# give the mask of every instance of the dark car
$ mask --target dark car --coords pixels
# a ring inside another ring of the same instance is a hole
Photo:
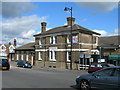
[[[17,63],[17,66],[20,67],[28,68],[32,68],[32,65],[29,63],[23,60],[19,60]]]
[[[80,88],[82,90],[90,90],[91,88],[103,90],[119,90],[120,88],[120,66],[115,66],[111,67],[107,67],[103,69],[97,71],[90,74],[89,74],[82,76],[78,76],[76,79],[76,88]]]
[[[103,63],[94,63],[90,64],[90,66],[88,68],[88,73],[91,73],[104,68],[107,67],[115,66],[113,64]]]
[[[0,57],[0,69],[3,70],[9,70],[10,68],[10,64],[8,60],[8,59],[3,58],[1,59]]]

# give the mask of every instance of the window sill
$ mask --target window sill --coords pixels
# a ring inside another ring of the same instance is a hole
[[[48,60],[50,61],[57,62],[55,61],[57,60],[53,59]]]

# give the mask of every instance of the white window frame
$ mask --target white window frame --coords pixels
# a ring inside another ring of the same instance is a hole
[[[50,43],[52,44],[56,44],[57,42],[56,38],[58,37],[56,36],[51,36],[50,39]]]
[[[26,61],[29,61],[29,57],[27,53],[26,57]]]
[[[42,38],[39,38],[39,43],[41,49],[42,46]]]
[[[17,53],[17,60],[19,60],[19,55]]]
[[[23,53],[21,56],[21,60],[23,60]]]
[[[56,57],[55,53],[56,55],[55,51],[51,51],[53,50],[49,51],[49,60],[52,61],[56,61]]]
[[[42,52],[38,52],[38,60],[42,60]]]
[[[69,60],[69,55],[70,51],[68,52],[67,53],[67,62],[70,62],[72,60]]]
[[[67,35],[67,43],[71,43],[71,38],[70,40],[71,36],[72,35]],[[70,37],[70,38],[69,39],[69,37]]]

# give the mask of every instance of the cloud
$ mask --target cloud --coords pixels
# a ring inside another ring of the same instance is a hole
[[[2,13],[1,11],[0,15],[1,13],[4,18],[12,18],[20,16],[23,14],[27,13],[33,10],[33,8],[34,10],[36,6],[33,4],[29,2],[3,2],[2,5]]]
[[[93,30],[93,31],[101,34],[101,36],[107,36],[109,34],[104,30]]]
[[[96,9],[103,12],[107,12],[111,11],[116,8],[118,7],[118,2],[78,2],[77,4],[81,7],[87,8],[92,10]]]
[[[8,19],[4,21],[0,24],[0,27],[2,27],[2,40],[5,44],[6,42],[8,43],[9,41],[13,41],[15,37],[17,39],[18,43],[19,44],[21,45],[31,41],[34,41],[33,35],[36,33],[36,29],[39,28],[40,24],[40,22],[45,21],[46,21],[46,18],[48,17],[38,17],[37,15],[33,15],[31,16],[27,16],[17,17],[12,19]]]

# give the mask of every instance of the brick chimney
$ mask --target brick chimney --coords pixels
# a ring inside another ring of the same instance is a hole
[[[41,32],[45,32],[46,31],[46,27],[47,23],[46,22],[42,22],[41,25]]]
[[[67,17],[67,25],[70,26],[71,26],[71,17]],[[76,19],[72,17],[72,25],[74,25],[75,20]]]
[[[16,40],[15,38],[14,40],[14,46],[16,46],[17,45]]]

